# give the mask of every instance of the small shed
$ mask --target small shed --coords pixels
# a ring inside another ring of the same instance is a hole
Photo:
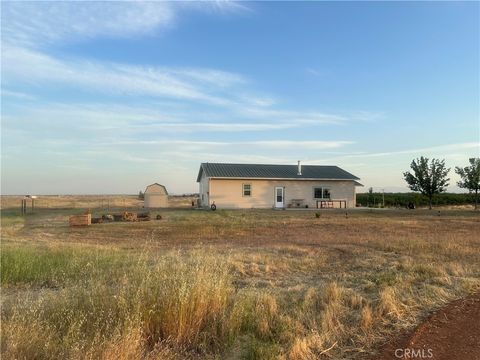
[[[144,208],[164,208],[168,207],[168,193],[166,189],[163,185],[157,183],[153,183],[155,184],[148,185],[144,193]]]

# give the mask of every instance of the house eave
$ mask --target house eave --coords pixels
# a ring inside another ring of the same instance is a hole
[[[236,180],[272,180],[293,181],[351,181],[356,182],[357,179],[350,179],[328,178],[284,178],[262,177],[226,177],[206,176],[210,179],[216,179],[229,180],[229,179]]]
[[[204,170],[203,169],[203,162],[200,166],[198,175],[197,176],[197,182],[198,184],[201,180],[202,174]]]

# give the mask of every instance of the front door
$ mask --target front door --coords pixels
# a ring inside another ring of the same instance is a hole
[[[284,188],[282,187],[275,187],[275,207],[278,208],[283,208],[284,206]]]

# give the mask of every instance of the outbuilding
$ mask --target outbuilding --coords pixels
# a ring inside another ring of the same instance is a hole
[[[164,208],[168,207],[168,193],[165,186],[157,183],[152,184],[147,186],[144,193],[144,208]]]

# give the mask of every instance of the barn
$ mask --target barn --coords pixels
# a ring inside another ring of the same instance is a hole
[[[237,208],[351,208],[356,206],[356,186],[363,186],[358,182],[359,178],[336,166],[309,165],[303,166],[299,161],[297,165],[249,164],[214,163],[201,163],[197,179],[199,184],[200,202],[203,207]]]
[[[152,184],[147,186],[144,193],[144,208],[164,208],[168,207],[168,193],[165,186],[157,183]]]

